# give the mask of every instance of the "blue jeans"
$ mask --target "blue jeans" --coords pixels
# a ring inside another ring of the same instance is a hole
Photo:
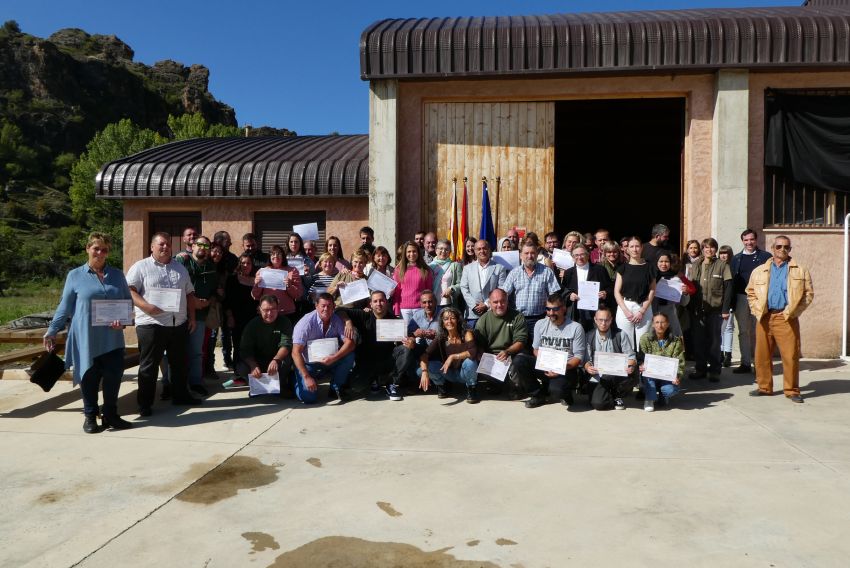
[[[478,365],[476,361],[468,358],[463,361],[459,369],[451,368],[445,374],[441,370],[443,364],[439,361],[428,361],[428,371],[430,379],[435,385],[443,385],[447,381],[455,383],[465,384],[470,387],[474,387],[477,382],[477,371]],[[421,368],[417,370],[417,376],[421,377]]]
[[[661,395],[665,400],[669,400],[680,393],[680,385],[675,385],[669,381],[651,378],[641,376],[641,386],[647,401],[656,401],[658,398],[658,393],[660,390]]]
[[[355,357],[353,351],[329,367],[318,363],[305,363],[308,373],[315,379],[330,375],[330,386],[335,390],[339,390],[347,383],[349,374],[354,364]],[[294,377],[294,390],[297,397],[300,401],[306,404],[315,404],[317,401],[317,391],[309,391],[305,386],[303,377],[296,365]]]
[[[203,385],[202,372],[203,360],[202,362],[203,349],[206,327],[204,321],[197,321],[195,329],[189,336],[188,357],[188,385]]]
[[[733,339],[735,328],[735,322],[734,313],[730,312],[729,318],[721,322],[721,352],[732,352],[733,344]]]

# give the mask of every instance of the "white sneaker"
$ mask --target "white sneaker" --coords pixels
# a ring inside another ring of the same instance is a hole
[[[624,410],[625,408],[625,404],[623,399],[621,398],[616,398],[615,400],[615,404],[614,406],[615,410]]]
[[[654,401],[646,400],[644,402],[644,410],[647,412],[653,412],[655,408],[654,407]]]

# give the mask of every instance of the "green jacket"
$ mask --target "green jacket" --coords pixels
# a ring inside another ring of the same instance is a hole
[[[684,374],[685,366],[685,352],[684,343],[681,337],[668,333],[667,339],[663,347],[657,338],[654,330],[651,330],[640,337],[640,351],[645,354],[650,354],[674,358],[678,358],[679,362],[678,371],[678,376],[681,381]]]
[[[494,354],[506,349],[516,342],[521,342],[526,346],[530,345],[526,321],[523,315],[514,309],[509,309],[503,317],[498,316],[490,309],[476,322],[475,329],[485,343],[486,351]]]
[[[252,358],[256,360],[261,369],[265,369],[277,353],[281,347],[292,347],[293,326],[287,317],[281,314],[272,324],[265,323],[259,315],[247,324],[242,332],[240,344],[240,354],[243,359]]]
[[[734,290],[731,271],[726,262],[716,258],[705,264],[701,261],[692,265],[690,279],[697,287],[696,299],[701,301],[689,303],[695,311],[724,313],[730,310]]]
[[[219,276],[214,263],[210,260],[205,261],[203,264],[199,264],[192,255],[182,255],[175,258],[186,267],[195,290],[194,294],[196,298],[205,299],[210,299],[214,297],[219,283]],[[199,322],[204,321],[209,310],[209,306],[205,308],[196,310],[196,318]]]

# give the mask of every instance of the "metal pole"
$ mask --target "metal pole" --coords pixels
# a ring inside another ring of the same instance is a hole
[[[850,214],[846,214],[844,222],[844,248],[843,271],[843,294],[842,301],[843,305],[842,316],[842,334],[841,359],[848,359],[847,348],[848,320],[848,257],[850,257],[850,233],[847,232],[850,227]]]

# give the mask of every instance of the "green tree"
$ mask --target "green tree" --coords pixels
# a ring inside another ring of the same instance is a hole
[[[236,126],[229,126],[218,124],[210,125],[200,113],[189,114],[188,113],[177,117],[169,115],[167,122],[173,140],[182,140],[194,138],[224,137],[233,136],[240,136],[242,131]]]
[[[38,156],[36,151],[24,144],[23,134],[18,126],[5,120],[0,120],[0,183],[4,184],[11,179],[25,177],[33,174],[38,168]]]

